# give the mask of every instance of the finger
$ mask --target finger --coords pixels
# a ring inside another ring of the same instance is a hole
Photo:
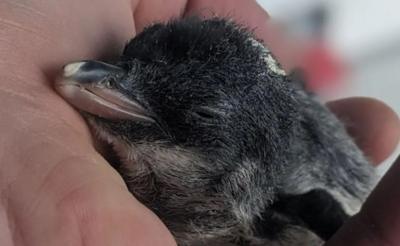
[[[217,1],[213,0],[189,0],[186,9],[185,15],[198,15],[206,17],[211,17],[215,16],[232,18],[237,22],[242,24],[253,30],[256,36],[263,41],[278,59],[286,70],[289,70],[297,65],[302,56],[302,50],[298,48],[299,44],[292,40],[293,39],[286,38],[277,26],[271,22],[268,13],[254,0],[245,1],[241,0],[221,0]]]
[[[175,18],[181,17],[185,9],[186,4],[187,0],[172,0],[168,1],[168,5],[164,0],[142,0],[137,3],[134,9],[134,17],[136,29],[136,32],[140,32],[147,26],[153,23],[158,22],[165,22]]]
[[[7,76],[24,77],[26,73],[42,71],[52,80],[64,64],[74,60],[93,58],[113,57],[117,55],[126,41],[133,35],[132,13],[126,0],[118,0],[112,1],[106,0],[86,1],[76,0],[55,2],[31,1],[7,1],[0,1],[0,19],[1,41],[0,57],[8,57],[5,61],[0,63],[0,69],[5,68],[1,78],[9,78]],[[30,78],[25,81],[32,84],[34,78]],[[8,79],[1,82],[6,83]]]
[[[300,57],[300,49],[294,49],[297,45],[292,44],[289,39],[284,38],[279,29],[274,26],[269,24],[269,16],[265,10],[259,6],[257,2],[253,0],[248,1],[234,0],[222,0],[218,1],[204,0],[173,0],[169,5],[160,4],[160,0],[143,0],[138,2],[134,5],[134,14],[136,30],[138,32],[142,31],[144,27],[155,22],[164,22],[171,19],[182,16],[183,11],[185,16],[197,15],[205,17],[209,17],[216,16],[232,18],[236,21],[248,27],[255,32],[256,36],[265,42],[286,69],[293,67],[298,64],[297,57]]]
[[[124,0],[113,1],[99,0],[97,1],[74,1],[51,3],[40,1],[4,1],[0,3],[2,38],[0,42],[0,53],[8,59],[6,63],[0,62],[1,89],[0,128],[1,135],[0,158],[0,182],[1,196],[0,211],[6,211],[13,236],[20,238],[21,244],[38,245],[81,245],[173,245],[173,239],[167,230],[158,219],[135,200],[123,184],[121,177],[94,151],[89,141],[89,135],[84,123],[77,113],[52,91],[43,77],[43,71],[50,67],[57,67],[57,72],[63,64],[71,60],[102,56],[101,51],[112,51],[114,56],[129,37],[133,36],[132,13],[128,2]],[[166,237],[153,237],[152,232]]]
[[[259,6],[257,2],[253,0],[246,1],[238,0],[222,0],[218,1],[210,0],[189,0],[186,7],[185,15],[188,16],[196,15],[201,16],[205,18],[219,16],[217,17],[233,18],[237,22],[246,26],[252,30],[254,30],[258,37],[263,39],[268,37],[264,34],[266,27],[267,21],[269,20],[269,16],[263,8]]]
[[[189,0],[187,4],[185,15],[198,15],[206,17],[220,16],[223,17],[230,17],[234,18],[238,22],[246,23],[250,28],[257,28],[261,25],[264,25],[269,18],[269,15],[260,7],[256,1],[252,0],[247,1],[237,0],[222,0],[218,1],[208,0]]]
[[[370,159],[373,163],[378,164],[387,158],[394,150],[399,142],[400,134],[400,122],[396,113],[389,107],[382,102],[375,99],[367,98],[349,98],[328,103],[328,107],[343,121],[346,126],[349,133],[358,145]]]
[[[400,241],[400,213],[399,207],[400,205],[400,189],[398,189],[400,182],[400,156],[395,163],[379,184],[367,200],[359,214],[355,216],[339,230],[339,232],[326,244],[330,246],[348,245],[357,246],[398,245]]]

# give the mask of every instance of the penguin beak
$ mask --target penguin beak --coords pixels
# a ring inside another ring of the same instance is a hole
[[[64,67],[62,76],[56,81],[55,88],[64,99],[78,109],[100,117],[115,120],[128,120],[148,122],[155,122],[149,115],[147,111],[137,102],[127,97],[118,90],[113,83],[124,76],[127,73],[122,69],[116,66],[101,62],[95,61],[81,61],[68,64]]]

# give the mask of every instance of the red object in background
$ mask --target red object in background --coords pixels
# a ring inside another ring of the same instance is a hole
[[[345,71],[344,65],[340,61],[325,45],[320,43],[321,44],[314,44],[306,51],[301,60],[302,68],[305,73],[306,79],[308,83],[309,88],[314,91],[330,89],[334,89],[341,85],[341,79],[344,75]]]
[[[273,21],[269,21],[267,24],[267,28],[260,34],[264,41],[286,71],[290,71],[294,69],[300,68],[304,75],[308,86],[312,91],[333,90],[338,89],[345,74],[346,70],[343,62],[326,44],[323,40],[317,37],[306,39],[300,39],[292,36],[282,31],[285,27]]]

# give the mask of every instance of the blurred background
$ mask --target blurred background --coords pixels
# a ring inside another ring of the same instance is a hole
[[[315,43],[316,47],[310,56],[312,61],[309,61],[309,69],[313,75],[312,85],[322,96],[326,100],[355,96],[365,96],[377,98],[388,104],[400,115],[400,17],[398,11],[400,7],[400,0],[308,0],[257,0],[266,9],[276,23],[282,26],[284,30],[295,38],[310,43]],[[384,173],[400,152],[400,144],[397,150],[380,168],[380,172]]]

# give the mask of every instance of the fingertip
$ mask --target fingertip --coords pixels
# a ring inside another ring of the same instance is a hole
[[[216,17],[214,16],[233,18],[237,22],[241,24],[245,25],[251,29],[254,29],[257,34],[259,29],[264,27],[269,17],[268,13],[256,2],[258,1],[226,0],[215,1],[213,0],[192,0],[187,3],[185,14],[187,16],[194,15],[198,15],[205,18]]]
[[[145,27],[154,23],[159,22],[166,22],[172,19],[181,17],[186,7],[187,0],[178,0],[168,1],[168,5],[162,0],[142,0],[137,3],[134,8],[133,12],[135,23],[135,28],[137,33],[141,32]]]
[[[400,121],[398,115],[387,105],[383,102],[376,99],[361,97],[355,97],[353,98],[347,98],[328,103],[328,106],[345,125],[349,133],[354,139],[357,144],[371,160],[374,164],[378,165],[388,157],[395,149],[399,143],[400,135]]]

